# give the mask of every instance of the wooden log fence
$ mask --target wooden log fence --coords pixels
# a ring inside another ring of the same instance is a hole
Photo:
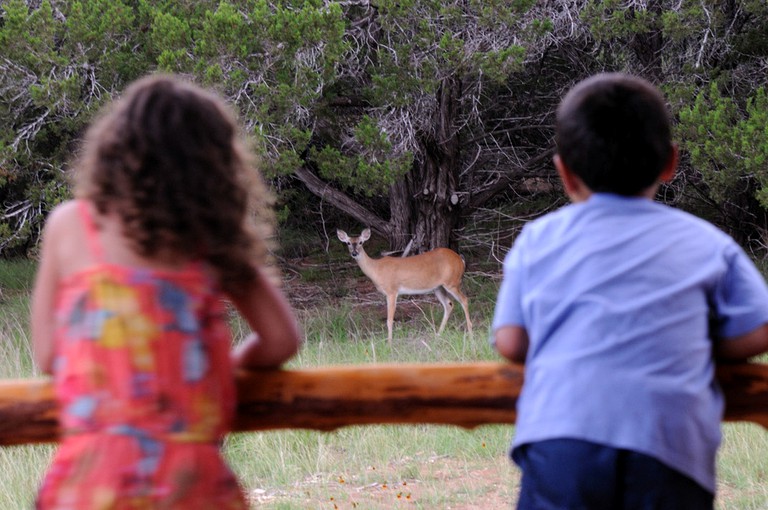
[[[524,366],[515,364],[484,362],[485,363],[341,365],[298,370],[273,370],[242,372],[237,375],[238,403],[234,431],[254,431],[290,428],[301,428],[328,431],[344,426],[378,424],[416,424],[420,423],[453,425],[470,428],[485,424],[512,424],[515,420],[515,406],[524,378]],[[57,413],[51,381],[47,379],[0,380],[0,446],[57,441],[58,436]],[[768,364],[732,364],[719,366],[717,376],[726,397],[725,421],[749,421],[768,428]]]

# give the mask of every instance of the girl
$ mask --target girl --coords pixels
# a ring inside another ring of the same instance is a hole
[[[76,176],[75,199],[60,205],[50,215],[43,234],[41,258],[32,299],[32,335],[36,362],[43,371],[54,374],[62,434],[61,444],[38,494],[37,509],[247,509],[238,483],[220,456],[219,443],[228,429],[235,405],[233,370],[278,366],[298,350],[301,332],[286,299],[270,280],[264,268],[270,201],[241,142],[234,118],[217,96],[172,76],[154,76],[135,82],[104,116],[89,129]],[[230,334],[222,296],[229,299],[254,331],[230,356]]]

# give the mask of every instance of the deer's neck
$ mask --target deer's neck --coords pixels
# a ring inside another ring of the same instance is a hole
[[[363,273],[370,277],[374,273],[379,262],[379,260],[370,258],[362,248],[359,250],[359,254],[356,260]]]

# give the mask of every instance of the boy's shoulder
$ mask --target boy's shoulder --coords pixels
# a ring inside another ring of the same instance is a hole
[[[707,234],[724,242],[735,243],[732,237],[715,225],[705,219],[684,210],[677,208],[658,202],[651,202],[661,215],[665,215],[671,221],[698,232]]]
[[[710,222],[691,213],[665,204],[647,199],[606,195],[599,195],[584,202],[572,203],[537,218],[525,224],[521,235],[535,239],[547,238],[564,240],[582,232],[600,230],[604,234],[612,229],[621,234],[633,229],[645,229],[649,225],[653,225],[660,230],[678,232],[693,236],[700,236],[718,243],[735,243],[729,235]]]

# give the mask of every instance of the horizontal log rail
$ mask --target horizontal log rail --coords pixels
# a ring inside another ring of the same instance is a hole
[[[238,404],[234,431],[252,431],[288,428],[302,428],[326,431],[349,425],[422,423],[455,425],[468,428],[495,423],[510,424],[515,422],[515,404],[523,382],[524,368],[520,365],[490,362],[478,363],[440,364],[341,365],[298,370],[271,370],[238,373]],[[0,445],[52,442],[58,439],[57,416],[52,385],[49,379],[0,380]],[[717,375],[726,397],[725,421],[753,421],[768,429],[768,364],[734,364],[719,366]]]

